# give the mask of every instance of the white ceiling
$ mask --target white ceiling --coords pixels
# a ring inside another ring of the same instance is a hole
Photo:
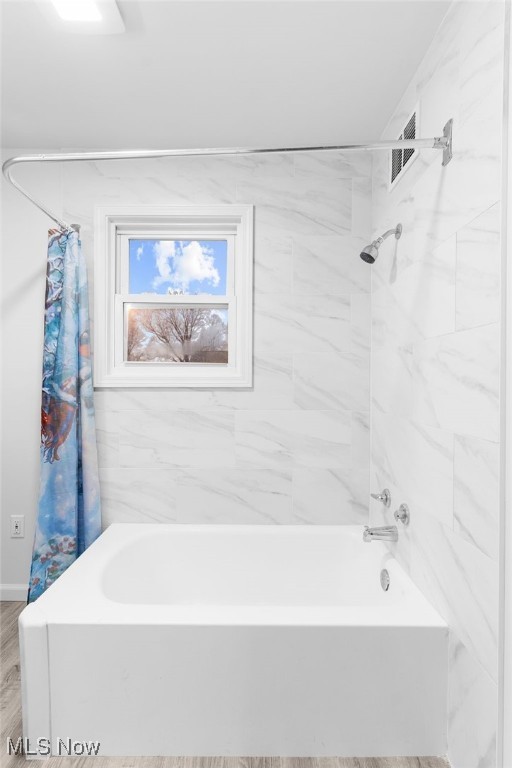
[[[38,5],[42,0],[2,0],[2,143],[4,147],[97,148],[223,146],[284,146],[367,141],[379,137],[408,82],[425,53],[450,3],[439,0],[359,0],[303,1],[237,0],[122,0],[118,2],[127,30],[123,35],[67,35],[50,24]]]

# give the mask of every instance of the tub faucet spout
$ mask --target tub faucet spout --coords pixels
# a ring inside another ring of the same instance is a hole
[[[397,526],[393,525],[389,526],[375,527],[364,526],[363,541],[366,542],[370,542],[374,540],[398,541],[398,531]]]

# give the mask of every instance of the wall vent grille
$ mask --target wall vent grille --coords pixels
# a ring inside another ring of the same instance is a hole
[[[390,183],[393,185],[416,153],[416,149],[393,149],[391,153],[390,176]],[[417,111],[415,111],[408,120],[402,132],[399,137],[399,140],[416,138],[417,122]]]

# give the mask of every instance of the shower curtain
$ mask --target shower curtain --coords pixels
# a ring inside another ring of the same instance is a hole
[[[77,231],[49,230],[46,287],[41,419],[40,496],[31,568],[28,602],[32,602],[43,593],[94,540],[101,531],[100,502],[89,335],[89,321],[86,267],[82,257],[80,240]]]

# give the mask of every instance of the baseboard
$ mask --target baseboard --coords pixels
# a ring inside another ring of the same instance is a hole
[[[28,590],[28,584],[0,584],[0,601],[26,601]]]

